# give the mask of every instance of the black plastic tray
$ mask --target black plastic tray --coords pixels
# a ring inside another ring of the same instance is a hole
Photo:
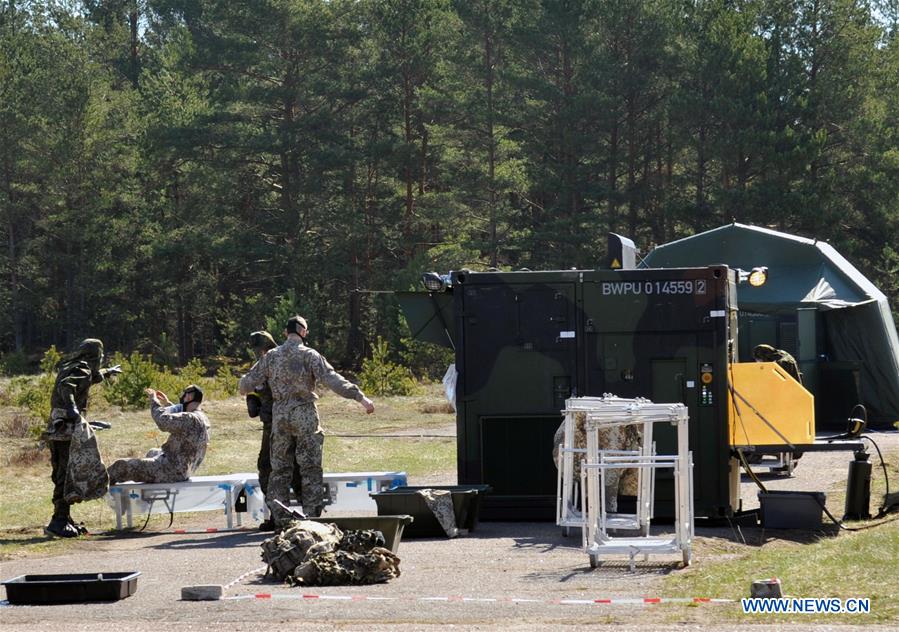
[[[369,495],[377,502],[379,515],[400,514],[411,514],[416,520],[404,530],[406,538],[446,536],[443,529],[417,491],[423,489],[447,490],[451,492],[457,527],[464,530],[473,531],[478,523],[483,496],[493,490],[491,485],[464,485],[402,486]]]
[[[10,604],[34,604],[75,603],[93,601],[116,601],[130,596],[136,592],[139,571],[116,572],[68,574],[23,575],[1,582],[6,589],[7,599]]]

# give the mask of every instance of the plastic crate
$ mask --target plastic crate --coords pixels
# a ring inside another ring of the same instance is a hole
[[[483,496],[493,489],[488,485],[451,485],[447,486],[404,486],[371,495],[377,504],[379,515],[402,514],[411,514],[415,520],[406,530],[406,538],[425,537],[439,537],[447,535],[426,504],[424,498],[416,492],[425,489],[443,490],[451,492],[456,524],[459,529],[466,531],[473,531],[478,523]]]
[[[770,491],[758,493],[762,526],[767,529],[821,529],[823,509],[826,501],[826,495],[822,492],[792,491]]]
[[[406,526],[414,522],[414,518],[410,515],[381,515],[377,516],[341,517],[325,517],[311,519],[317,522],[336,525],[340,530],[376,530],[381,532],[385,539],[387,548],[396,555]]]
[[[9,603],[20,604],[76,603],[94,601],[116,601],[130,596],[136,592],[139,571],[119,572],[75,574],[22,575],[3,582]]]

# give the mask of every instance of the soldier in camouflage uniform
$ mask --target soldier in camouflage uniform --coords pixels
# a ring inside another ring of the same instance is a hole
[[[268,482],[272,471],[271,462],[271,436],[274,400],[271,389],[265,381],[254,388],[254,392],[247,394],[246,398],[248,413],[251,418],[258,417],[263,422],[262,439],[259,454],[257,460],[257,466],[260,488],[264,496],[268,496]],[[266,353],[277,346],[272,336],[266,331],[252,332],[250,339],[257,361],[263,357]],[[301,501],[302,480],[298,464],[294,463],[291,486],[297,499]],[[275,527],[272,519],[266,519],[259,526],[260,531],[272,531]]]
[[[305,319],[295,315],[288,320],[285,331],[287,340],[281,345],[265,354],[238,383],[241,394],[247,395],[263,382],[269,384],[274,398],[271,442],[271,459],[272,471],[267,499],[275,524],[280,526],[289,522],[291,516],[273,501],[289,502],[289,485],[294,462],[298,463],[302,477],[301,503],[306,514],[311,517],[319,516],[323,508],[323,486],[322,453],[324,435],[320,425],[316,405],[315,385],[320,381],[337,394],[358,401],[368,413],[374,412],[374,405],[359,388],[338,374],[322,355],[304,344],[308,329]]]
[[[755,347],[753,351],[753,356],[756,362],[775,362],[789,374],[798,382],[802,385],[802,379],[798,364],[791,354],[783,350],[778,349],[766,344],[760,344]]]
[[[104,369],[100,368],[104,358],[104,349],[102,341],[95,339],[85,339],[74,352],[62,360],[57,366],[57,376],[51,396],[51,411],[46,430],[41,438],[48,443],[50,448],[52,471],[51,476],[54,484],[53,499],[54,511],[53,516],[45,531],[48,535],[63,537],[75,537],[86,531],[75,524],[70,517],[70,502],[64,498],[72,436],[76,426],[82,422],[82,417],[88,406],[88,394],[91,386],[122,372],[119,366]]]
[[[199,409],[203,398],[203,391],[195,385],[190,385],[182,393],[179,404],[172,405],[164,393],[150,389],[146,390],[150,400],[151,416],[160,430],[170,433],[162,447],[150,450],[144,459],[119,459],[109,467],[110,484],[125,481],[153,483],[169,483],[187,480],[198,468],[204,459],[209,440],[209,420],[203,411]]]

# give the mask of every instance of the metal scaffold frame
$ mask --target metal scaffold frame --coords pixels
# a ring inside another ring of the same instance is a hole
[[[563,534],[568,535],[570,528],[585,529],[586,519],[582,507],[580,492],[584,488],[580,477],[575,475],[575,460],[587,460],[587,448],[574,448],[575,422],[575,413],[580,412],[588,413],[601,404],[632,402],[636,400],[621,398],[607,393],[603,397],[577,397],[566,400],[566,407],[563,411],[563,438],[559,448],[559,465],[557,475],[557,525],[562,526]],[[653,476],[644,476],[643,469],[638,469],[638,495],[644,502],[637,502],[636,514],[609,513],[610,528],[642,530],[648,534],[649,524],[653,516],[655,481]],[[655,446],[652,441],[644,442],[639,450],[602,450],[603,454],[610,456],[652,456],[655,452]]]
[[[628,555],[633,571],[636,557],[641,554],[646,561],[651,554],[680,554],[686,566],[692,561],[692,544],[694,533],[692,454],[689,449],[687,408],[682,404],[656,404],[644,399],[626,400],[618,398],[605,398],[591,403],[591,409],[587,412],[586,427],[587,447],[581,469],[581,487],[584,492],[584,527],[582,536],[584,549],[589,555],[591,567],[597,567],[602,555]],[[636,517],[607,512],[605,481],[609,470],[638,468],[639,478]],[[650,535],[649,524],[652,514],[655,472],[661,469],[672,469],[674,476],[674,502],[675,509],[674,534]],[[642,425],[642,448],[637,451],[599,450],[599,432],[621,425]],[[657,423],[670,423],[677,428],[677,455],[658,455],[653,453],[653,426]],[[609,530],[640,529],[641,535],[624,537],[612,536]]]

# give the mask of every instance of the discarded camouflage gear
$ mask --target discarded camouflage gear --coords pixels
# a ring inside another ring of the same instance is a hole
[[[377,547],[365,553],[353,553],[341,550],[314,555],[295,570],[293,574],[286,579],[290,585],[310,586],[362,585],[386,582],[400,575],[399,563],[401,559],[385,548]]]
[[[83,418],[75,427],[69,447],[68,458],[64,488],[64,501],[69,504],[96,499],[101,497],[107,492],[109,479],[105,466],[102,462],[94,429]]]
[[[605,471],[605,500],[606,510],[612,512],[617,511],[618,494],[637,496],[637,471],[634,467],[627,469],[610,469]],[[599,450],[638,450],[641,446],[641,430],[634,424],[624,426],[615,426],[598,431]],[[572,448],[586,449],[586,419],[587,415],[585,411],[576,411],[574,415],[574,433]],[[554,435],[553,457],[557,467],[561,467],[558,447],[564,443],[564,421]],[[575,454],[573,471],[575,481],[580,481],[582,456]]]
[[[798,364],[791,354],[783,350],[778,349],[766,344],[759,344],[753,350],[753,357],[758,362],[774,362],[788,373],[798,382],[802,385],[802,379]]]
[[[345,530],[338,546],[339,549],[350,553],[365,553],[377,547],[386,547],[386,541],[381,531],[373,530]]]
[[[273,501],[278,500],[287,505],[289,501],[289,485],[296,469],[300,475],[299,496],[304,513],[311,518],[319,516],[324,506],[324,485],[322,465],[324,434],[320,426],[315,402],[293,402],[293,407],[280,411],[280,415],[272,422],[270,460],[272,471],[268,481],[268,491],[266,498],[272,516],[276,524],[284,524],[290,521],[290,515]]]
[[[199,410],[188,412],[172,412],[154,399],[151,402],[151,415],[159,429],[170,434],[161,448],[152,450],[144,459],[119,459],[109,467],[110,483],[129,481],[153,483],[167,483],[187,480],[199,467],[204,459],[209,440],[209,420],[203,411]]]
[[[262,542],[262,556],[273,576],[292,585],[355,585],[385,582],[400,575],[399,558],[384,547],[384,536],[378,531],[342,531],[334,525],[312,521],[293,521],[283,533]]]
[[[459,535],[459,531],[456,525],[454,509],[451,492],[447,490],[423,489],[415,492],[422,497],[425,503],[433,514],[449,538],[453,538]]]
[[[341,541],[343,534],[335,525],[321,523],[313,521],[295,521],[290,523],[287,529],[262,543],[262,558],[269,567],[267,573],[271,573],[275,578],[283,581],[300,565],[306,560],[311,548],[313,553],[321,551],[329,552],[337,548],[337,544]]]

